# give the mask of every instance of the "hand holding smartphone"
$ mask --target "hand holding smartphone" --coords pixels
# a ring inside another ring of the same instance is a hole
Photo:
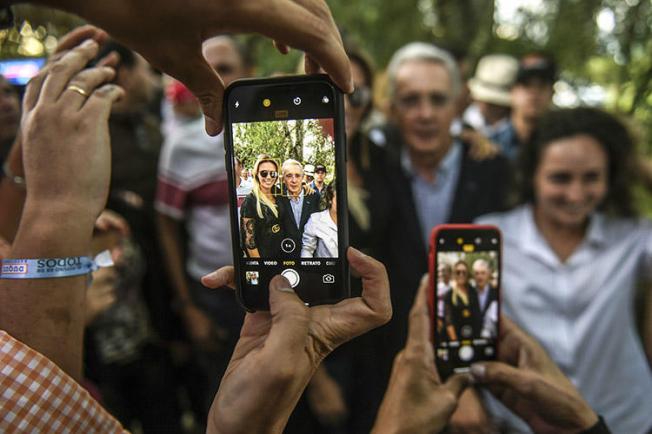
[[[430,280],[429,301],[431,321],[431,331],[434,343],[436,364],[442,380],[456,373],[467,372],[473,363],[490,360],[496,360],[500,311],[501,236],[499,230],[492,226],[466,225],[441,225],[434,228],[431,235],[429,259],[429,276]]]
[[[238,298],[247,310],[268,310],[268,288],[271,277],[282,274],[304,302],[310,305],[331,304],[350,296],[348,266],[345,256],[348,240],[344,123],[342,94],[325,75],[313,75],[236,81],[227,88],[225,96],[225,140],[231,210],[231,227]]]

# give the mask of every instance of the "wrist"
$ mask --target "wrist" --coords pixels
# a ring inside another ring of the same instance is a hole
[[[93,227],[94,219],[77,211],[73,212],[68,212],[46,206],[36,207],[29,207],[25,205],[12,253],[14,257],[19,256],[36,258],[37,257],[57,257],[64,256],[85,255],[89,253]]]

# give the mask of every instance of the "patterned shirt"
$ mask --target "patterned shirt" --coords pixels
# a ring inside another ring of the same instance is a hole
[[[4,331],[0,331],[0,409],[2,409],[0,419],[0,433],[32,433],[37,432],[60,433],[123,433],[127,432],[81,385],[77,383],[48,358],[13,338]]]

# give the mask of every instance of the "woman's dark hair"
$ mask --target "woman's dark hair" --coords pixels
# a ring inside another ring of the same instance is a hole
[[[520,180],[519,203],[535,203],[533,177],[539,165],[544,151],[548,145],[558,140],[579,135],[589,136],[599,143],[607,155],[608,161],[608,188],[607,193],[599,209],[612,215],[624,217],[637,215],[637,211],[634,205],[632,189],[633,184],[632,179],[637,176],[634,167],[634,155],[636,151],[633,140],[624,124],[612,115],[598,109],[584,107],[580,108],[552,110],[540,119],[528,144],[521,149],[520,158]]]
[[[133,68],[136,62],[136,58],[134,52],[129,48],[123,45],[112,39],[111,39],[101,46],[101,47],[96,58],[98,61],[106,56],[112,52],[116,52],[119,56],[119,66],[123,66],[129,69]]]
[[[329,210],[331,207],[333,199],[336,193],[336,183],[334,178],[333,181],[325,187],[323,192],[321,193],[320,202],[320,210]]]

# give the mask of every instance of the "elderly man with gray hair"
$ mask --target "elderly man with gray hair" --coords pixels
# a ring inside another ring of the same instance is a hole
[[[478,216],[505,208],[509,174],[508,162],[501,155],[478,161],[470,156],[471,145],[451,135],[450,126],[456,115],[455,99],[461,90],[461,80],[455,61],[447,52],[431,44],[414,41],[399,49],[393,56],[387,69],[390,108],[387,129],[387,158],[382,167],[376,168],[387,182],[382,191],[383,197],[370,197],[371,203],[384,203],[382,214],[373,217],[383,243],[380,252],[393,286],[392,297],[394,316],[390,323],[379,332],[376,359],[387,363],[379,368],[381,378],[389,378],[393,358],[405,344],[410,304],[415,295],[421,278],[428,269],[428,247],[431,230],[436,225],[447,223],[470,223]]]
[[[306,187],[304,183],[304,170],[303,166],[299,161],[292,159],[288,159],[282,163],[281,174],[284,194],[278,199],[282,207],[285,207],[286,211],[283,217],[283,227],[288,237],[282,241],[281,250],[291,257],[300,257],[304,228],[311,214],[319,211],[319,195],[312,190]]]

